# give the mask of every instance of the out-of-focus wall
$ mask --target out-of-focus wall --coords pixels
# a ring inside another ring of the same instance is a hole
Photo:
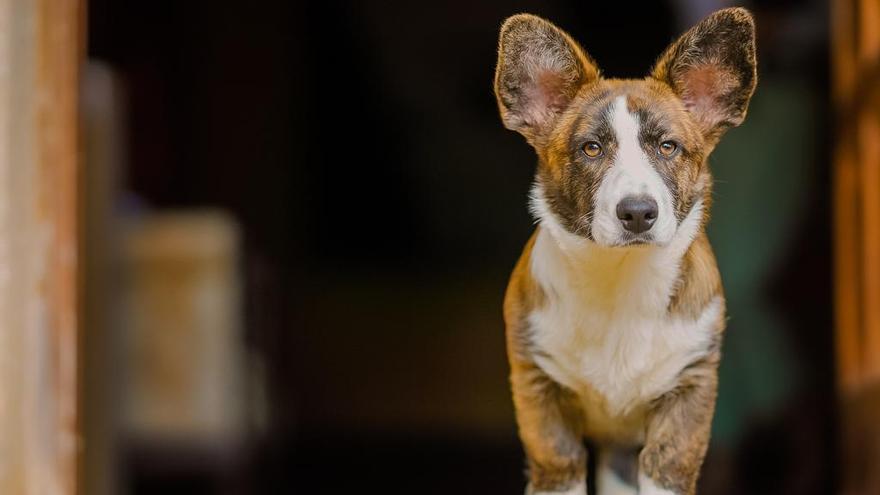
[[[239,235],[235,222],[220,212],[167,212],[129,221],[123,230],[123,249],[120,328],[121,341],[118,372],[122,374],[123,434],[139,442],[195,445],[207,449],[229,449],[240,443],[245,423],[245,409],[239,267]]]
[[[120,336],[116,329],[119,316],[119,297],[120,247],[119,220],[116,216],[116,201],[125,165],[125,99],[124,84],[111,68],[100,63],[90,62],[84,68],[81,92],[81,111],[85,165],[81,186],[89,193],[83,197],[82,208],[83,257],[82,264],[84,298],[82,304],[84,327],[81,343],[83,355],[89,357],[81,362],[81,426],[84,443],[80,465],[79,492],[94,495],[116,494],[118,490],[119,451],[117,442],[121,412],[118,406],[120,402],[120,383],[118,370],[122,361],[118,353]]]
[[[612,77],[642,77],[663,48],[687,25],[722,3],[709,0],[631,3],[564,0],[505,2],[262,2],[259,9],[243,9],[240,2],[216,1],[209,10],[191,1],[92,2],[90,53],[113,67],[126,82],[130,147],[124,185],[128,205],[150,211],[218,206],[234,218],[240,229],[244,317],[242,345],[265,362],[270,435],[251,435],[248,490],[261,493],[319,490],[358,491],[367,486],[422,487],[426,493],[474,492],[511,493],[523,489],[522,458],[509,395],[501,307],[506,278],[534,226],[526,204],[536,156],[520,136],[502,128],[491,88],[499,27],[504,17],[522,10],[544,16],[570,32]],[[760,82],[747,122],[727,135],[710,161],[718,181],[710,230],[731,304],[714,441],[703,474],[704,491],[712,493],[827,493],[833,476],[833,379],[830,346],[827,161],[824,128],[826,69],[825,5],[819,0],[747,3],[757,16]],[[137,490],[171,478],[158,471],[174,463],[185,475],[203,468],[155,455],[129,464]],[[200,459],[181,450],[175,460]]]
[[[258,359],[246,352],[243,328],[241,234],[237,220],[217,209],[176,209],[154,210],[124,191],[128,147],[126,99],[129,93],[124,80],[108,65],[92,61],[84,71],[82,108],[87,164],[83,182],[89,193],[84,200],[84,284],[85,288],[83,352],[88,358],[82,365],[83,430],[86,441],[82,451],[81,492],[98,495],[126,493],[144,465],[175,475],[200,470],[222,479],[224,471],[236,472],[243,457],[245,434],[258,431],[255,419],[265,407]]]

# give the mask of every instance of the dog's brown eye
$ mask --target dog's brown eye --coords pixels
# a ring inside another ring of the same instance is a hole
[[[602,153],[602,149],[601,145],[597,142],[593,141],[588,141],[583,147],[583,151],[588,157],[593,158],[599,157]]]
[[[678,145],[673,141],[665,141],[660,144],[658,150],[661,155],[665,157],[669,157],[673,155],[678,149]]]

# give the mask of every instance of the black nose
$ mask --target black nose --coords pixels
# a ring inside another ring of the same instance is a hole
[[[626,197],[617,205],[616,212],[618,217],[626,230],[636,234],[648,231],[656,220],[658,213],[658,209],[656,201],[648,197]]]

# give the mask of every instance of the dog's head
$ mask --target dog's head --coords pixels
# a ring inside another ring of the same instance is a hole
[[[742,122],[757,81],[753,19],[746,9],[734,8],[715,12],[668,47],[646,79],[620,80],[603,78],[596,64],[570,36],[546,20],[527,14],[510,17],[501,28],[495,90],[502,119],[507,128],[521,132],[537,152],[539,160],[532,206],[540,219],[558,226],[567,234],[606,246],[669,243],[692,210],[707,208],[712,182],[705,161],[724,131]]]

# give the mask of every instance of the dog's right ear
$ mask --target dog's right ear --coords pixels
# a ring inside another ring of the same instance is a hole
[[[519,131],[533,145],[541,141],[552,128],[559,115],[566,109],[577,92],[585,84],[599,78],[599,69],[571,37],[548,21],[529,14],[520,14],[508,18],[501,27],[495,81],[495,91],[503,123],[509,129]]]
[[[757,82],[756,64],[755,25],[752,15],[744,8],[730,8],[715,12],[688,31],[670,46],[659,59],[652,72],[652,77],[667,84],[681,99],[701,129],[706,139],[713,142],[718,140],[724,131],[743,122]]]

